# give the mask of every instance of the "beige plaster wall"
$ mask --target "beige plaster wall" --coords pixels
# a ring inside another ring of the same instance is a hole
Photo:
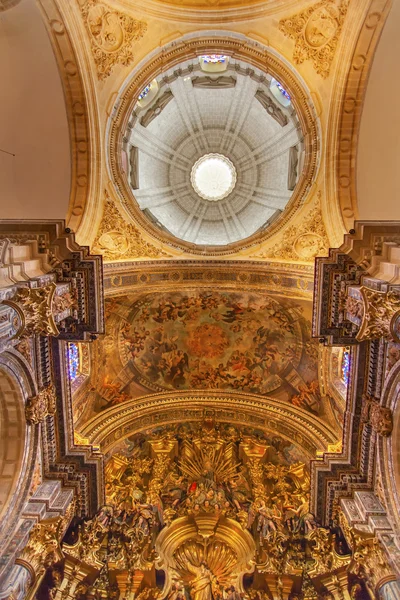
[[[23,0],[20,4],[0,14],[0,149],[13,153],[16,157],[0,152],[0,208],[1,218],[64,218],[67,212],[70,190],[70,150],[68,126],[62,86],[53,52],[36,0]]]
[[[400,219],[400,198],[399,189],[400,167],[400,91],[400,37],[399,33],[400,15],[400,0],[393,0],[393,5],[389,14],[374,58],[367,89],[360,127],[357,166],[357,189],[359,216],[360,219]]]

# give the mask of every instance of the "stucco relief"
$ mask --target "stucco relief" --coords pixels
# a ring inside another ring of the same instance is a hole
[[[106,193],[106,200],[102,220],[96,237],[93,243],[93,251],[102,254],[105,260],[114,261],[122,259],[128,259],[144,257],[156,258],[169,255],[159,248],[144,240],[138,228],[131,224],[126,223],[118,209]]]
[[[134,57],[131,43],[142,38],[147,29],[147,24],[131,17],[95,0],[79,0],[81,12],[90,38],[92,53],[96,66],[98,78],[102,80],[107,78],[116,64],[127,66],[132,63]]]
[[[313,261],[316,256],[326,255],[328,253],[329,243],[319,203],[321,195],[318,193],[318,200],[314,206],[302,220],[299,225],[292,225],[283,232],[280,243],[276,244],[271,248],[254,255],[255,258],[275,258],[297,260]]]
[[[306,60],[312,60],[316,72],[325,78],[329,75],[330,68],[336,49],[339,37],[348,8],[349,0],[343,0],[338,4],[331,0],[324,0],[291,17],[280,21],[279,28],[285,36],[295,40],[293,59],[296,64],[301,64]]]

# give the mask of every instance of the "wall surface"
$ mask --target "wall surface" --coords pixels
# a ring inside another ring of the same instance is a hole
[[[368,82],[360,129],[357,165],[357,187],[359,219],[391,219],[400,220],[400,208],[398,186],[400,174],[400,105],[398,101],[400,93],[400,70],[399,66],[400,48],[400,38],[398,28],[400,21],[400,0],[394,0],[379,42]]]
[[[19,5],[0,14],[0,149],[15,154],[15,157],[0,151],[0,198],[1,218],[29,219],[54,218],[65,218],[69,202],[70,186],[70,151],[68,125],[63,92],[56,61],[36,0],[23,0]]]

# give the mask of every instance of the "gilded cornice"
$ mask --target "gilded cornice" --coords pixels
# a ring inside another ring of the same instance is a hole
[[[254,234],[245,240],[225,246],[207,246],[207,256],[227,256],[260,244],[281,230],[290,220],[304,201],[316,176],[320,145],[318,128],[315,110],[305,89],[290,67],[269,48],[238,35],[231,36],[185,37],[164,47],[147,62],[134,72],[122,95],[118,99],[109,127],[109,164],[115,191],[122,203],[134,222],[154,239],[167,245],[173,249],[194,255],[203,254],[206,248],[178,240],[167,232],[162,232],[144,216],[133,196],[125,174],[122,168],[119,155],[125,131],[138,95],[142,89],[160,73],[186,60],[195,58],[200,54],[206,54],[218,51],[237,59],[241,59],[278,79],[291,95],[304,137],[305,151],[305,160],[301,177],[286,210],[267,230]]]
[[[317,417],[301,408],[290,406],[287,402],[268,397],[261,398],[254,394],[246,394],[231,391],[229,394],[203,391],[188,393],[181,392],[152,394],[125,403],[121,406],[109,409],[88,421],[80,432],[91,444],[99,446],[103,453],[110,451],[116,442],[137,432],[154,426],[183,421],[201,421],[205,414],[212,414],[217,421],[248,425],[279,434],[302,447],[310,458],[315,457],[317,451],[326,451],[329,444],[337,443],[337,435],[333,429]]]
[[[120,296],[130,292],[141,292],[145,293],[175,291],[181,287],[186,290],[190,287],[201,288],[210,288],[242,290],[245,285],[246,289],[293,298],[311,300],[313,289],[313,267],[309,265],[292,265],[288,263],[281,263],[249,261],[206,261],[163,260],[165,261],[128,262],[110,263],[105,265],[104,280],[104,288],[106,297]]]

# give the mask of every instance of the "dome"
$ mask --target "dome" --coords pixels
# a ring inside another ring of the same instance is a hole
[[[147,219],[180,240],[198,245],[223,246],[244,240],[259,231],[267,229],[284,211],[289,204],[301,170],[304,152],[301,127],[289,95],[275,79],[244,62],[221,55],[210,55],[186,61],[168,71],[148,85],[139,96],[124,136],[128,179],[134,199]]]

